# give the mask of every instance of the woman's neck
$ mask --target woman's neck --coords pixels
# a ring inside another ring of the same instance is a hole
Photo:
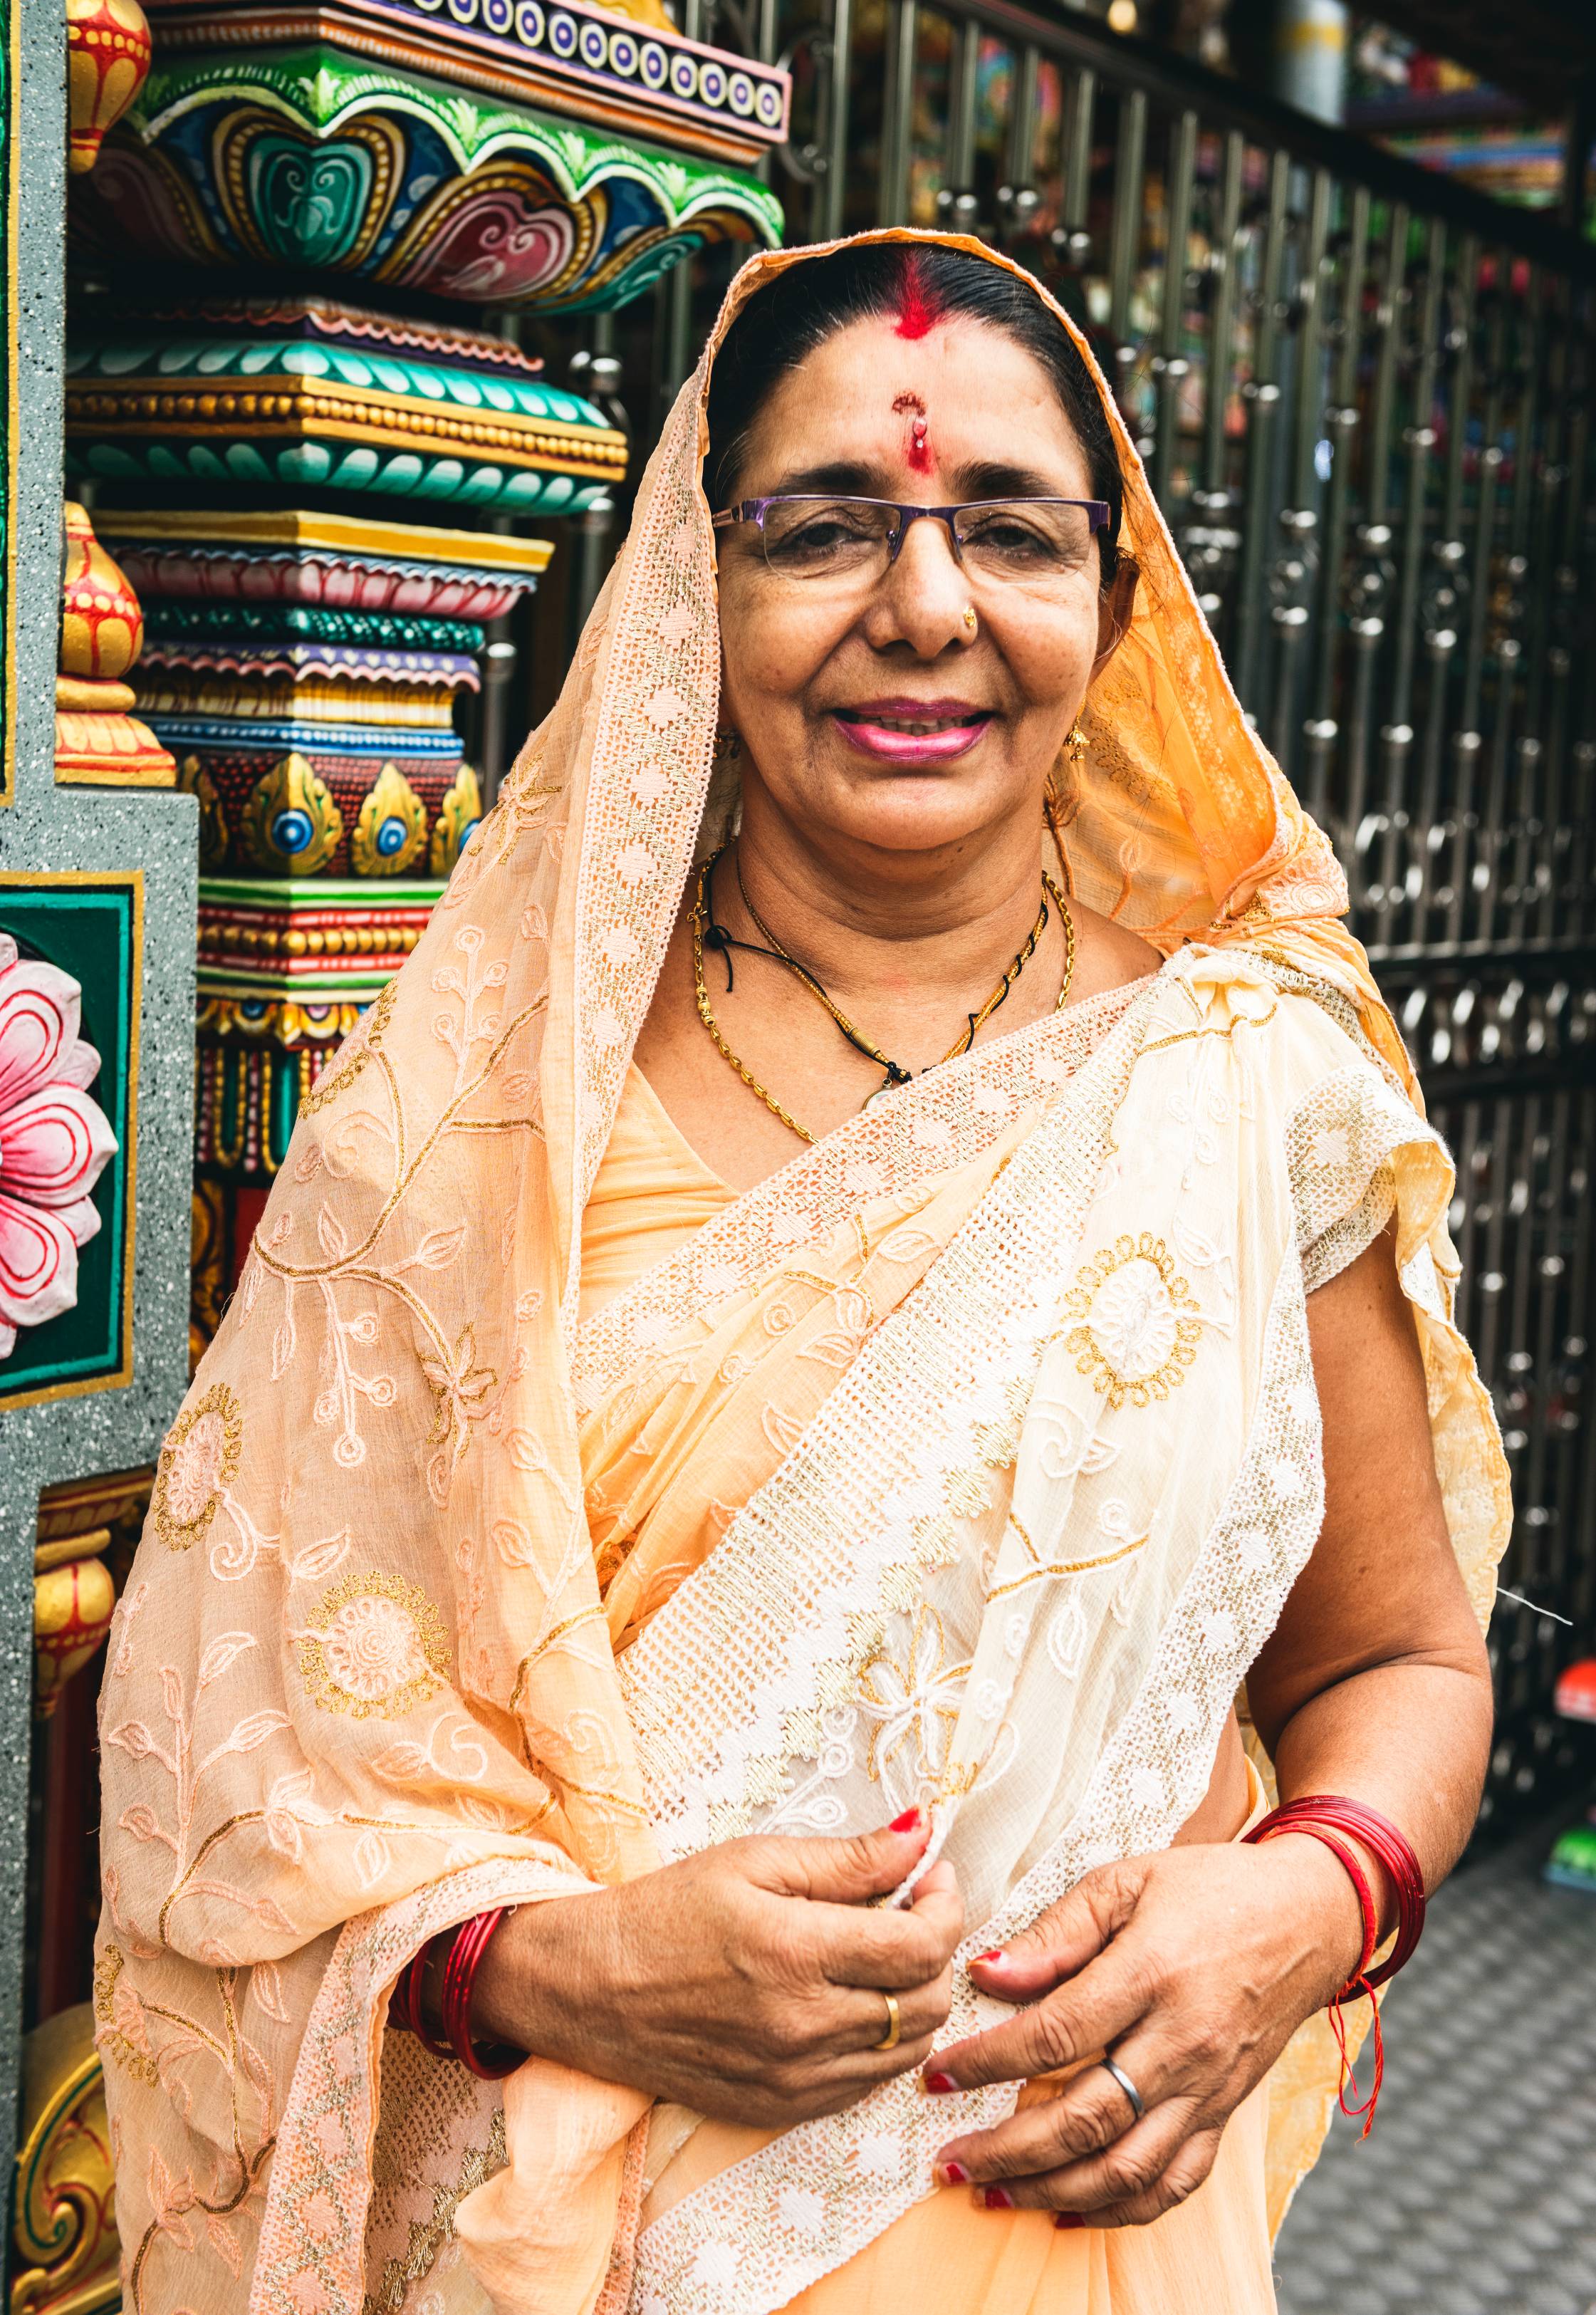
[[[1004,970],[1031,930],[1041,901],[1041,825],[1008,821],[984,837],[930,852],[890,850],[812,829],[799,829],[755,789],[746,794],[732,874],[724,876],[715,900],[722,917],[740,911],[738,882],[770,931],[841,1002],[927,1005],[941,1016],[945,994],[966,1002],[971,986]]]

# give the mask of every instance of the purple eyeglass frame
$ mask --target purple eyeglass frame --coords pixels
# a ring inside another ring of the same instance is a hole
[[[897,527],[888,534],[889,564],[894,564],[911,522],[921,518],[939,519],[946,530],[953,560],[962,564],[962,557],[953,518],[973,507],[1005,506],[1064,506],[1082,508],[1089,516],[1093,536],[1108,526],[1110,510],[1107,501],[1052,497],[998,497],[938,506],[886,501],[858,494],[815,492],[785,492],[742,501],[712,518],[712,527],[719,528],[742,522],[751,523],[763,533],[766,515],[772,504],[805,502],[888,508],[900,518]]]

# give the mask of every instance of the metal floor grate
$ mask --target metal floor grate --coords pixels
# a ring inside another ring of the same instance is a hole
[[[1386,2008],[1388,2069],[1374,2135],[1365,2144],[1339,2115],[1321,2161],[1299,2194],[1276,2247],[1280,2315],[1596,2315],[1596,1896],[1549,1887],[1538,1876],[1553,1832],[1546,1827],[1463,1870],[1437,1897],[1416,1962],[1394,1985]]]

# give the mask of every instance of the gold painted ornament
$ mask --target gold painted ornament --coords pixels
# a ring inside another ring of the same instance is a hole
[[[172,786],[175,780],[175,764],[146,724],[131,713],[137,697],[124,679],[137,660],[144,640],[143,615],[137,595],[118,565],[99,541],[86,509],[68,500],[62,510],[65,541],[58,670],[56,686],[55,770],[58,782],[104,785]]]
[[[469,765],[462,764],[439,810],[430,839],[430,865],[432,874],[446,876],[451,873],[482,815],[482,797],[476,774]]]
[[[419,796],[392,762],[385,763],[377,779],[362,803],[350,841],[350,863],[356,874],[362,876],[402,875],[420,860],[426,844],[426,811]]]
[[[67,144],[68,170],[83,175],[93,168],[104,136],[131,108],[149,73],[153,45],[148,23],[137,0],[66,0],[69,131]]]
[[[266,870],[307,876],[324,866],[335,851],[343,833],[343,821],[331,794],[303,755],[292,751],[255,785],[243,815],[242,837],[244,847],[255,865]]]

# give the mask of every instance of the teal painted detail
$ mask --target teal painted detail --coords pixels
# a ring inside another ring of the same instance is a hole
[[[303,641],[474,654],[484,649],[485,631],[482,625],[468,621],[273,603],[253,604],[212,601],[171,601],[143,595],[146,634],[150,639],[195,636],[215,643],[236,638],[266,643]]]
[[[583,511],[610,486],[598,482],[574,483],[569,476],[507,472],[492,465],[370,452],[357,473],[350,459],[337,467],[324,447],[315,443],[284,448],[262,446],[263,479],[293,488],[323,482],[381,496],[418,497],[519,513],[545,515]],[[217,479],[215,460],[203,445],[128,446],[76,439],[67,443],[66,473],[75,479],[100,477],[112,480],[204,482]]]
[[[595,405],[580,396],[529,378],[490,376],[393,354],[377,359],[343,345],[253,332],[235,339],[120,335],[114,340],[79,339],[67,352],[66,376],[78,384],[139,378],[210,390],[225,380],[262,381],[287,375],[457,409],[491,420],[497,415],[603,430],[608,423]]]
[[[72,188],[75,231],[108,259],[136,246],[148,257],[255,270],[262,244],[295,269],[321,267],[413,293],[552,311],[608,310],[626,304],[700,246],[730,240],[778,246],[785,219],[778,197],[746,170],[624,138],[344,54],[330,42],[299,49],[231,51],[156,65],[137,105],[106,144],[95,172]],[[398,156],[395,180],[373,169],[361,128],[379,132]],[[174,176],[187,198],[173,199]]]
[[[102,1223],[99,1232],[78,1250],[75,1307],[39,1326],[22,1330],[11,1357],[0,1364],[0,1409],[18,1395],[64,1388],[116,1374],[121,1364],[125,1327],[133,1133],[131,1129],[135,893],[130,884],[108,883],[0,887],[0,925],[22,948],[68,972],[81,986],[81,1033],[101,1054],[101,1072],[89,1090],[110,1121],[119,1145],[92,1193]]]

